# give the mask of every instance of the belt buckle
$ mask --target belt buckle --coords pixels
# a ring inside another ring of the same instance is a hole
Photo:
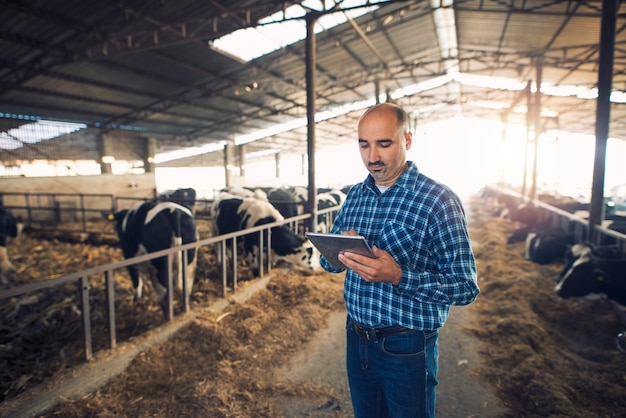
[[[368,341],[372,339],[372,331],[369,329],[364,329],[365,334],[366,338]]]

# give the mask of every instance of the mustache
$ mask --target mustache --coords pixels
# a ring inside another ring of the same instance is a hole
[[[386,165],[381,161],[374,161],[376,162],[372,162],[368,163],[368,167],[383,167]]]

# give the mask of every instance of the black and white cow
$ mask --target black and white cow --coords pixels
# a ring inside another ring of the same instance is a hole
[[[269,189],[267,192],[268,199],[279,211],[285,218],[287,218],[303,214],[308,195],[307,189],[302,187],[284,187],[280,188]],[[339,189],[330,189],[318,188],[316,197],[317,203],[317,210],[320,210],[335,207],[339,208],[344,202],[346,197],[346,193]],[[333,215],[327,213],[325,214],[319,214],[317,221],[317,232],[328,232],[332,225]]]
[[[346,194],[342,191],[337,189],[333,189],[322,193],[318,193],[317,198],[317,209],[320,210],[336,207],[337,211],[343,204],[346,198]],[[333,214],[328,213],[318,215],[317,226],[317,231],[325,233],[330,231],[334,218]]]
[[[268,201],[251,197],[242,197],[227,193],[220,193],[213,205],[213,217],[214,235],[220,235],[239,231],[261,225],[282,221],[284,218],[276,208]],[[271,244],[272,262],[285,261],[297,269],[311,272],[319,269],[319,255],[308,240],[299,236],[286,225],[271,228]],[[260,250],[258,232],[244,236],[243,241],[244,250],[249,263],[256,275],[258,275]]]
[[[578,243],[570,248],[568,261],[559,277],[555,291],[560,298],[583,297],[592,295],[605,297],[626,306],[626,259],[615,247],[603,248],[597,248],[585,243]]]
[[[167,249],[193,242],[198,241],[198,234],[194,216],[189,208],[173,202],[163,202],[151,201],[138,204],[131,208],[114,213],[105,214],[109,220],[114,221],[123,254],[126,259]],[[141,274],[149,275],[157,296],[157,300],[165,311],[166,307],[167,281],[167,257],[160,257],[138,265],[132,265],[127,268],[135,290],[135,301],[143,296],[143,282]],[[187,250],[187,288],[190,295],[193,286],[197,259],[195,249]],[[177,291],[182,292],[183,286],[182,256],[180,252],[173,261],[174,284]]]
[[[526,239],[526,249],[525,258],[539,264],[548,264],[556,260],[564,257],[569,245],[575,244],[575,234],[564,231],[558,228],[550,228],[548,229],[529,232]]]
[[[267,190],[267,197],[270,202],[281,214],[285,219],[299,215],[302,211],[298,209],[302,207],[292,192],[287,188],[272,188]]]
[[[21,218],[15,218],[9,210],[3,207],[0,207],[0,272],[2,283],[9,282],[8,276],[15,272],[15,269],[8,256],[7,249],[7,244],[11,238],[18,238],[22,231],[24,224]]]
[[[223,189],[219,193],[227,193],[238,197],[245,198],[255,198],[261,200],[268,200],[267,193],[261,188],[255,188],[235,186],[230,186]]]
[[[184,206],[190,209],[195,214],[195,208],[197,193],[194,188],[178,188],[180,189],[170,190],[166,191],[159,195],[159,200],[164,200],[173,202]]]

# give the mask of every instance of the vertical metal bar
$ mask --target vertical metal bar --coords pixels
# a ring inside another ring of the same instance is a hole
[[[170,322],[173,318],[173,257],[178,255],[176,253],[169,253],[167,256],[167,286],[165,305],[165,319]]]
[[[227,277],[228,261],[226,257],[226,250],[227,240],[223,240],[220,242],[220,246],[222,265],[222,276],[223,292],[223,296],[225,296],[227,292]]]
[[[108,324],[109,346],[112,349],[116,347],[116,323],[115,300],[114,278],[112,269],[105,272],[106,297],[107,311]]]
[[[258,231],[259,237],[259,276],[262,277],[264,276],[264,259],[265,261],[264,253],[265,249],[264,248],[263,230],[259,230],[261,231]]]
[[[268,229],[267,242],[267,273],[270,274],[272,269],[271,246],[271,239],[272,241],[271,234],[272,234],[271,229]]]
[[[526,115],[526,127],[525,148],[523,174],[521,192],[522,199],[526,197],[526,190],[528,175],[528,167],[530,134],[530,130],[533,111],[533,107],[531,89],[531,81],[528,81],[525,90],[527,110]]]
[[[191,292],[189,288],[188,267],[188,250],[183,250],[182,253],[182,266],[179,268],[182,268],[182,287],[183,309],[184,312],[190,312],[190,294]],[[196,257],[197,255],[197,248],[196,250]]]
[[[237,264],[238,266],[237,260],[238,256],[237,255],[237,238],[233,236],[232,240],[232,244],[233,250],[232,249],[233,259],[233,290],[236,290],[237,286],[238,276]]]
[[[312,216],[309,221],[309,231],[317,231],[317,209],[316,198],[317,194],[315,176],[315,155],[316,151],[315,134],[315,115],[316,111],[315,84],[316,48],[316,35],[314,29],[318,16],[317,14],[307,13],[306,18],[306,31],[307,35],[306,42],[306,84],[307,122],[307,142],[308,166],[308,197],[306,206],[307,210]]]
[[[87,227],[85,210],[84,195],[80,193],[80,208],[81,216],[82,230],[83,232],[87,232]]]
[[[589,222],[591,238],[597,234],[596,226],[601,224],[603,216],[604,202],[604,185],[606,150],[610,121],[610,98],[612,86],[613,66],[615,44],[617,13],[620,1],[614,0],[603,0],[600,34],[600,43],[598,77],[598,93],[596,113],[595,149]]]
[[[83,335],[85,358],[88,362],[93,356],[90,310],[89,293],[89,282],[87,277],[81,277],[79,281],[79,289],[81,304],[81,312]]]
[[[528,197],[532,200],[536,199],[537,195],[537,173],[539,138],[542,133],[542,129],[540,117],[541,111],[541,96],[542,74],[542,60],[538,57],[536,64],[536,91],[534,97],[533,113],[534,133],[534,150],[531,189]]]

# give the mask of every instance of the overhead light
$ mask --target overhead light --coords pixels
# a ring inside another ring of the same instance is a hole
[[[109,164],[113,163],[115,161],[115,157],[114,156],[106,155],[104,156],[102,156],[101,159],[102,163]]]

